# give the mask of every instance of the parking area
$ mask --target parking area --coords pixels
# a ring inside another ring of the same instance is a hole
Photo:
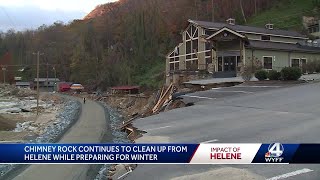
[[[225,87],[213,88],[209,90],[196,92],[195,93],[191,93],[180,96],[186,104],[187,103],[194,103],[196,104],[203,101],[209,100],[213,100],[236,96],[239,96],[263,92],[276,89],[289,87],[297,85],[298,84],[278,84],[280,83],[274,84],[270,83],[266,84],[252,83],[245,83],[236,86],[230,87]]]

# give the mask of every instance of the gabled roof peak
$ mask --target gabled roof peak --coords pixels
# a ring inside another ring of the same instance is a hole
[[[290,31],[277,29],[273,29],[273,30],[260,27],[249,26],[241,25],[231,25],[226,23],[214,22],[201,21],[193,20],[189,19],[188,22],[207,29],[211,29],[218,30],[224,27],[227,27],[236,31],[239,32],[254,34],[264,34],[276,36],[281,36],[294,38],[303,39],[307,39],[307,37],[299,33],[294,31]]]

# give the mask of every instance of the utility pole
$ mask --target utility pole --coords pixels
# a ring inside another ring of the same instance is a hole
[[[55,77],[54,84],[54,91],[57,91],[57,87],[56,78],[56,72],[55,65],[53,68]]]
[[[49,75],[48,65],[49,66],[48,60],[46,65],[47,67],[46,66],[47,74],[47,83],[46,81],[47,85],[47,90],[49,93],[49,78],[48,80],[49,76],[48,78]]]
[[[3,79],[5,85],[6,82],[6,67],[4,65],[2,68],[3,74]]]
[[[39,53],[41,52],[39,50],[37,53],[33,53],[34,55],[36,54],[37,56],[37,117],[39,114],[39,99],[40,95],[39,88],[39,73],[40,55],[44,55]]]

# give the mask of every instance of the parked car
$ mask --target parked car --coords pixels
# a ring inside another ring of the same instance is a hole
[[[70,90],[71,88],[70,84],[66,83],[60,83],[59,86],[59,92],[65,92]]]

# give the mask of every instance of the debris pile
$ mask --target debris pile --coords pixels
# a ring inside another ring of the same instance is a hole
[[[171,83],[169,87],[167,88],[163,87],[158,93],[157,97],[157,101],[155,105],[152,109],[152,113],[154,114],[158,113],[162,111],[166,111],[177,108],[184,107],[185,107],[185,104],[174,97],[174,95],[177,91],[177,87],[176,87]]]
[[[0,84],[0,97],[9,96],[24,97],[31,96],[35,96],[36,94],[36,92],[30,89],[26,89],[18,88],[14,86],[6,84]]]
[[[29,131],[36,131],[39,126],[39,124],[34,123],[36,122],[30,121],[26,121],[28,122],[18,123],[16,125],[16,129],[15,127],[14,132],[18,132]]]

